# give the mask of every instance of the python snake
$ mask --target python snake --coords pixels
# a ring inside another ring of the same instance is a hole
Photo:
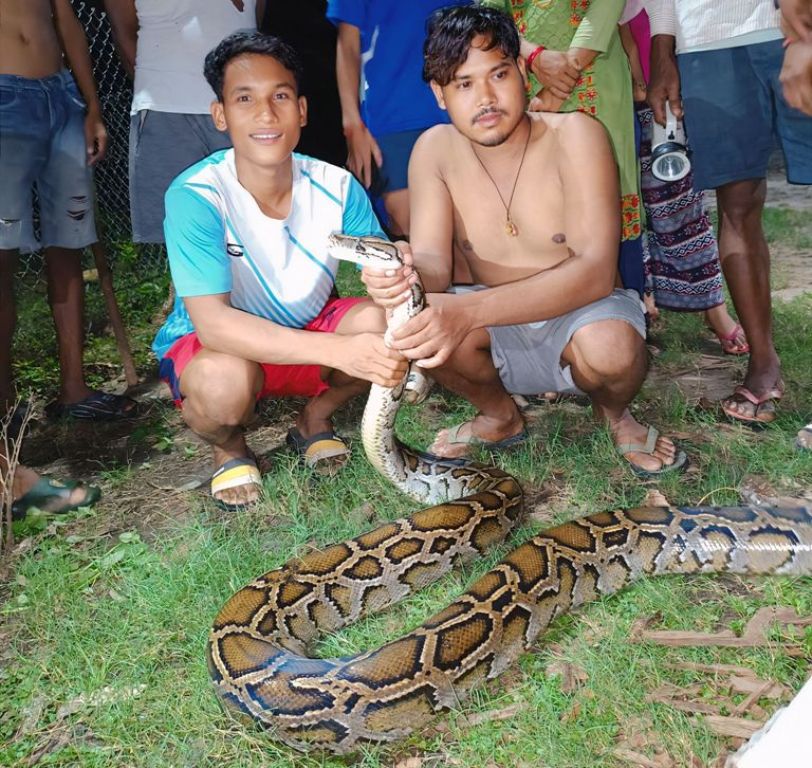
[[[522,495],[515,478],[491,466],[434,461],[400,444],[394,436],[394,421],[404,385],[389,390],[373,385],[361,425],[365,449],[374,466],[410,496],[436,505],[352,539],[297,558],[249,583],[229,599],[214,620],[208,643],[208,664],[219,698],[229,712],[266,724],[274,737],[300,750],[323,749],[342,754],[356,749],[361,742],[384,742],[403,738],[442,711],[458,705],[475,685],[504,671],[556,617],[588,601],[616,592],[640,576],[718,572],[749,574],[812,574],[812,513],[809,509],[653,507],[593,514],[543,531],[519,546],[449,606],[402,637],[370,651],[339,659],[312,658],[307,654],[319,634],[334,631],[395,602],[448,572],[456,560],[476,557],[507,535],[520,518]],[[400,264],[396,249],[384,241],[333,236],[330,242],[336,257],[371,265]],[[422,290],[416,286],[404,312],[407,317],[422,308]],[[391,317],[390,328],[403,320]]]

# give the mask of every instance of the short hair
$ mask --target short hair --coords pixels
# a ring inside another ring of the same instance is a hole
[[[253,54],[269,56],[275,59],[293,74],[298,94],[301,85],[302,67],[298,56],[293,48],[278,37],[257,32],[234,32],[226,37],[205,57],[203,74],[220,102],[223,100],[223,86],[226,66],[234,59],[245,54]]]
[[[477,6],[455,6],[437,10],[430,17],[427,24],[427,36],[424,46],[423,79],[427,82],[435,81],[441,86],[448,85],[461,65],[465,62],[473,40],[481,36],[487,40],[484,50],[489,51],[497,47],[506,57],[517,60],[520,52],[520,41],[518,32],[512,18],[503,12],[493,8]]]

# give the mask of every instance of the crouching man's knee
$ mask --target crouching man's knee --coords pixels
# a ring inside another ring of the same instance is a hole
[[[253,411],[255,401],[262,384],[262,370],[257,363],[218,353],[202,351],[188,364],[181,377],[180,383],[184,401],[184,412],[193,412],[223,426],[236,426],[244,423]]]
[[[605,320],[589,324],[579,329],[573,336],[567,351],[568,361],[573,369],[583,377],[595,383],[644,376],[647,368],[647,352],[644,339],[630,323],[622,320]]]

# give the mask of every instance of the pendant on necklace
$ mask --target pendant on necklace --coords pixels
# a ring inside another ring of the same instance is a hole
[[[510,218],[506,218],[505,231],[507,235],[513,237],[517,237],[519,233],[518,229],[514,223]]]

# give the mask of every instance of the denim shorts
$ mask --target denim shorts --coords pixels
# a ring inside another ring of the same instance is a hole
[[[785,101],[779,78],[784,52],[781,39],[763,43],[678,55],[686,131],[691,144],[695,189],[713,189],[730,182],[765,177],[769,158],[777,139],[785,156],[788,182],[798,184],[812,184],[812,118],[789,106]]]
[[[0,249],[28,252],[37,248],[33,227],[32,188],[36,185],[39,204],[41,231],[41,245],[78,249],[96,242],[92,174],[87,162],[84,123],[86,108],[71,74],[64,70],[46,78],[32,79],[0,73]]]
[[[163,221],[165,217],[164,196],[174,178],[189,167],[214,152],[231,146],[231,141],[227,133],[216,130],[211,115],[162,112],[144,109],[130,118],[129,176],[130,206],[134,243],[164,243]]]

